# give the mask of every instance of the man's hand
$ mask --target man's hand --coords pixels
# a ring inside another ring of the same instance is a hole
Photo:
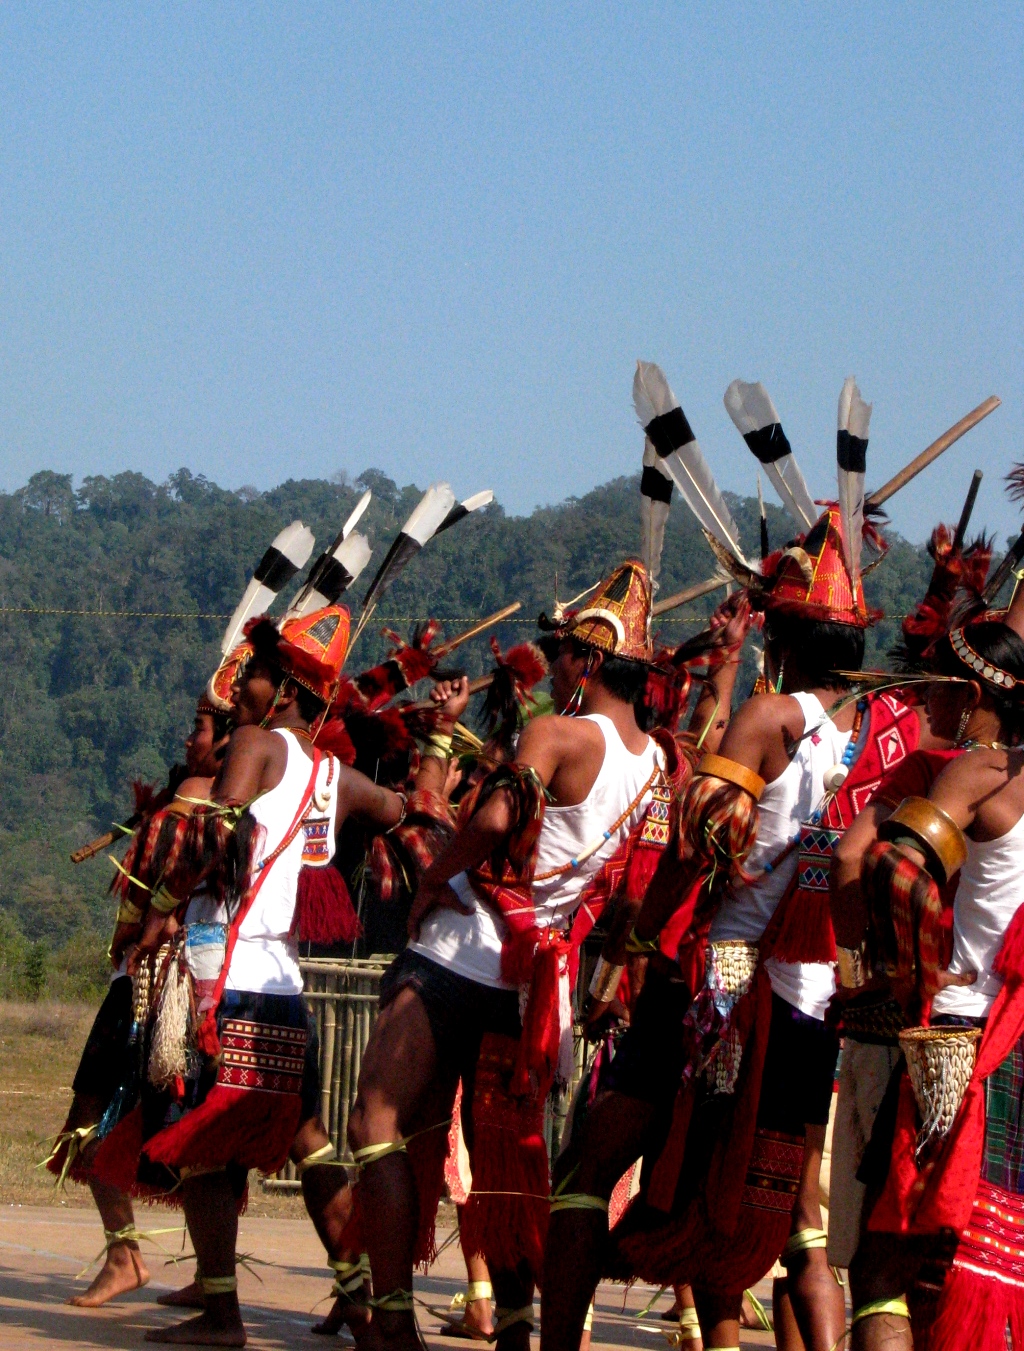
[[[607,1035],[616,1021],[628,1027],[630,1020],[629,1011],[617,997],[607,1001],[598,1001],[588,996],[584,1011],[584,1035],[588,1041],[600,1041]]]
[[[432,882],[425,877],[417,891],[407,922],[408,933],[411,941],[417,940],[423,922],[431,912],[438,908],[449,908],[465,915],[473,914],[473,907],[462,903],[448,882]]]
[[[173,912],[169,914],[162,914],[151,909],[147,915],[140,939],[129,957],[128,974],[135,975],[144,959],[156,952],[162,944],[172,938],[180,926]]]
[[[439,681],[429,694],[439,713],[439,727],[444,731],[450,731],[465,711],[469,698],[469,679],[465,675],[454,679]]]
[[[738,648],[743,643],[751,626],[753,616],[748,595],[744,589],[725,599],[715,610],[708,621],[708,627],[714,636],[716,645],[728,649]]]
[[[129,947],[138,940],[142,931],[141,924],[137,922],[117,922],[110,946],[109,953],[112,964],[115,969],[119,966]]]

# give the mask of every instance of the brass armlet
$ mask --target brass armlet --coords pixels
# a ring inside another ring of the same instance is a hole
[[[180,905],[181,901],[170,893],[164,886],[160,886],[152,893],[150,902],[151,908],[161,915],[168,915]]]
[[[837,944],[837,970],[839,985],[846,989],[858,989],[866,985],[872,974],[871,968],[865,956],[865,947],[863,943],[856,948],[844,947]]]
[[[755,772],[742,764],[716,754],[705,753],[698,763],[695,773],[720,778],[748,792],[755,801],[759,801],[766,782]]]
[[[927,869],[941,886],[961,868],[967,857],[966,837],[949,815],[925,797],[906,797],[879,829],[879,838],[891,841],[899,837],[906,837],[925,854]]]
[[[625,966],[610,963],[602,956],[598,957],[588,992],[597,1003],[607,1003],[615,997]]]

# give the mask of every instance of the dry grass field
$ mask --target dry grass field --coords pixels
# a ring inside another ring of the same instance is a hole
[[[56,1191],[51,1173],[38,1167],[64,1122],[71,1097],[71,1085],[97,1006],[81,1003],[36,1003],[0,1001],[0,1204],[87,1206],[92,1203],[86,1189],[72,1182],[60,1193]],[[255,1177],[251,1178],[249,1214],[297,1218],[305,1213],[299,1195],[264,1192]]]

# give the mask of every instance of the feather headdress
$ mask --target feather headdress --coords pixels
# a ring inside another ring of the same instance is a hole
[[[299,521],[294,521],[276,536],[257,565],[250,581],[224,632],[221,644],[221,653],[226,656],[237,646],[246,623],[250,618],[265,613],[279,593],[307,562],[312,552],[315,540],[312,532]]]
[[[645,559],[645,567],[660,567],[660,556],[669,499],[653,474],[669,479],[679,490],[704,529],[741,562],[745,563],[736,525],[679,403],[672,391],[663,372],[656,364],[638,361],[633,384],[634,407],[645,434],[644,466],[647,489],[642,486],[648,523],[645,533],[644,546],[650,549],[650,559]],[[653,510],[655,506],[665,507],[664,511]]]
[[[768,392],[762,383],[746,383],[736,378],[726,389],[724,403],[731,419],[747,445],[764,469],[798,531],[803,532],[813,527],[818,513]]]
[[[869,428],[872,409],[862,398],[854,376],[845,379],[839,398],[837,437],[837,460],[839,503],[842,525],[844,555],[851,582],[856,588],[860,577],[860,564],[864,531],[864,488]]]
[[[353,533],[354,528],[365,512],[373,494],[368,490],[362,496],[330,547],[316,559],[303,586],[291,604],[285,617],[292,618],[336,602],[353,584],[365,567],[371,554],[371,548],[365,536]]]

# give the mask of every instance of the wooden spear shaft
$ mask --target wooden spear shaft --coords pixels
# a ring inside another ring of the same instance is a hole
[[[920,473],[948,448],[991,413],[1000,406],[1001,400],[996,396],[990,396],[937,439],[880,488],[872,493],[865,501],[865,508],[879,507]]]
[[[441,644],[433,651],[436,656],[443,657],[490,627],[497,624],[522,609],[522,602],[516,601],[504,607],[498,611],[476,622],[471,628]]]
[[[654,603],[652,607],[652,617],[656,617],[682,605],[729,584],[731,580],[728,576],[719,575],[693,585]]]

